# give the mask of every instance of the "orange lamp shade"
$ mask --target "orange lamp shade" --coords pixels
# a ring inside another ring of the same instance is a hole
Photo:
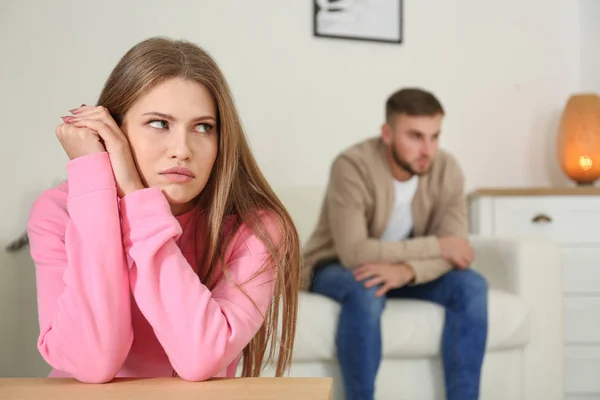
[[[600,95],[584,93],[574,95],[569,98],[564,108],[559,128],[558,141],[558,158],[562,171],[571,179],[580,185],[590,185],[600,178]]]

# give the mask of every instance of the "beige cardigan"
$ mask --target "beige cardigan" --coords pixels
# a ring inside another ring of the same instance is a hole
[[[385,146],[377,136],[352,146],[336,157],[332,166],[329,181],[317,226],[305,246],[301,288],[305,290],[309,287],[314,266],[337,260],[349,270],[369,262],[409,263],[416,273],[414,284],[419,284],[434,280],[451,269],[452,265],[442,257],[437,236],[454,235],[468,236],[467,208],[464,193],[464,178],[461,168],[453,156],[440,150],[429,173],[421,177],[412,204],[414,229],[412,237],[404,241],[388,242],[379,239],[385,230],[394,205],[393,177],[385,155]]]

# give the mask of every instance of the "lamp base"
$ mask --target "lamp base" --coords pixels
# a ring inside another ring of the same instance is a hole
[[[591,180],[593,181],[575,181],[576,185],[579,187],[590,187],[594,186],[595,182],[595,180]]]

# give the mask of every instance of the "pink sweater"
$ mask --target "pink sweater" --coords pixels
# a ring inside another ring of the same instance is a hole
[[[32,208],[28,228],[32,256],[35,263],[40,331],[38,347],[43,358],[54,368],[50,377],[72,377],[85,382],[106,382],[115,377],[148,377],[171,376],[175,370],[184,380],[200,381],[213,377],[234,376],[241,353],[260,327],[273,295],[273,273],[264,273],[250,280],[266,259],[267,251],[263,243],[246,228],[238,230],[225,255],[232,280],[219,275],[217,284],[210,291],[197,276],[192,229],[183,229],[191,216],[191,212],[174,218],[163,192],[156,188],[143,189],[118,199],[110,162],[107,153],[97,153],[69,161],[67,182],[42,194]],[[236,286],[237,282],[256,303],[261,313]]]

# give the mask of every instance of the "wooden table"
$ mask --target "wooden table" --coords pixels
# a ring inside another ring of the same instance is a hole
[[[85,384],[72,379],[54,378],[0,378],[0,399],[5,400],[109,400],[132,400],[136,399],[151,400],[235,400],[240,399],[282,400],[332,400],[332,378],[286,378],[223,378],[200,382],[187,382],[177,378],[162,378],[132,379],[118,378],[107,384]]]

